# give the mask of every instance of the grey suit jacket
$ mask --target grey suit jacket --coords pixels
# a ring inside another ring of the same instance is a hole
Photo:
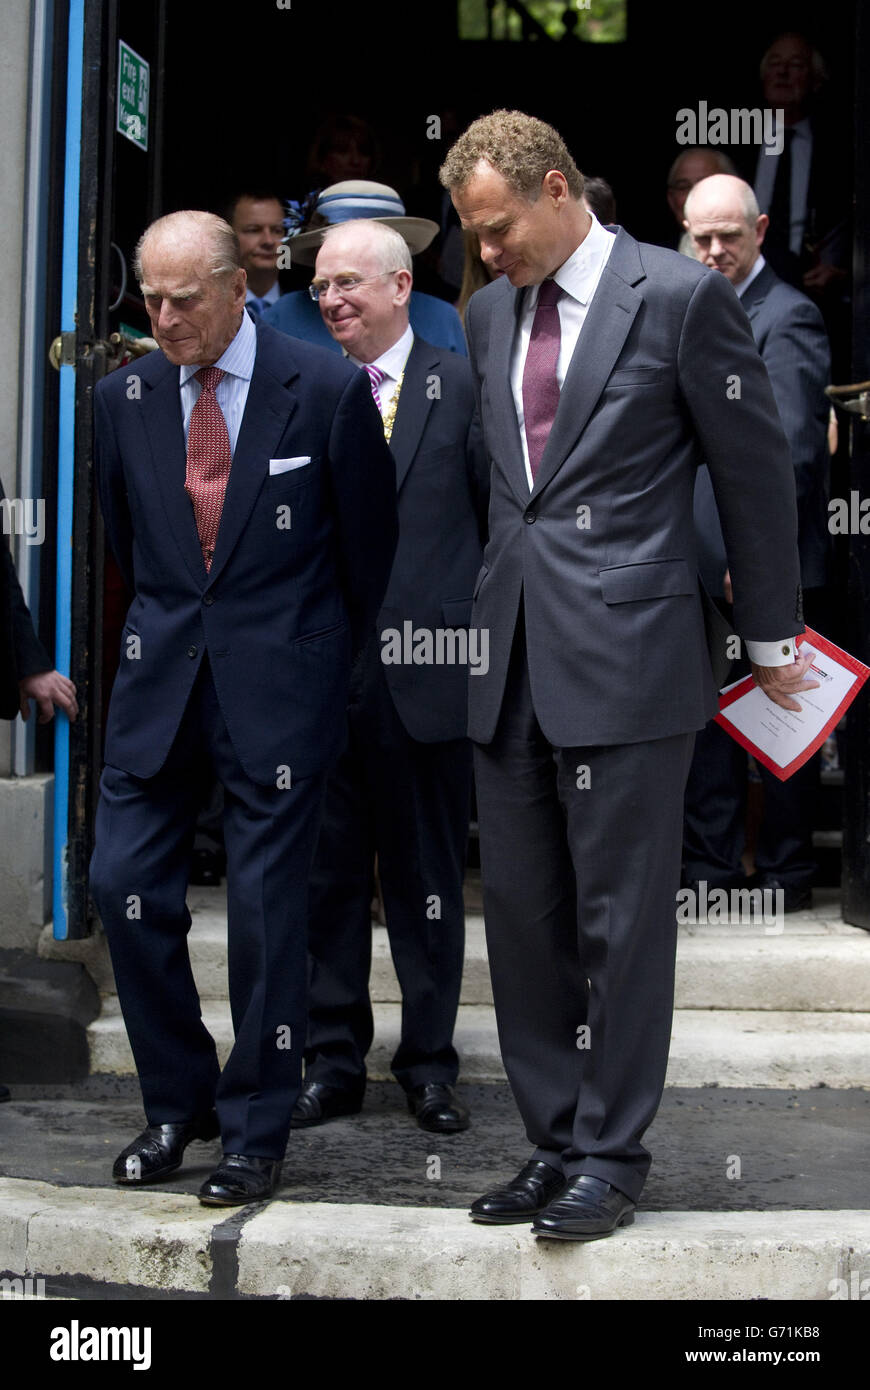
[[[798,541],[803,588],[820,587],[827,582],[830,556],[827,503],[829,490],[830,459],[827,442],[828,403],[823,390],[830,380],[830,351],[822,316],[811,300],[778,277],[766,264],[741,298],[761,357],[767,370],[783,428],[789,444],[795,477],[798,512]],[[709,592],[721,597],[725,560],[725,547],[709,475],[704,467],[698,473],[695,496],[695,517],[699,540],[701,573]]]
[[[472,623],[489,629],[490,673],[470,684],[470,735],[487,743],[496,729],[521,594],[524,602],[532,697],[542,732],[554,746],[597,745],[651,740],[698,729],[715,713],[716,701],[699,595],[692,504],[695,471],[700,459],[708,460],[723,523],[735,594],[734,626],[743,638],[774,641],[802,630],[793,470],[769,383],[741,305],[723,277],[674,252],[638,243],[621,228],[580,334],[534,486],[530,495],[508,373],[522,295],[503,278],[477,293],[469,305],[467,331],[485,441],[492,460],[490,534],[476,588]]]

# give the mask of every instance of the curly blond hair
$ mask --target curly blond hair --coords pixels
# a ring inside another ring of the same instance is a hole
[[[559,133],[547,123],[521,112],[501,109],[474,121],[452,146],[439,172],[441,183],[449,190],[464,187],[482,159],[503,176],[513,191],[533,201],[537,198],[544,177],[549,170],[556,169],[564,175],[571,195],[578,200],[583,196],[584,180]]]

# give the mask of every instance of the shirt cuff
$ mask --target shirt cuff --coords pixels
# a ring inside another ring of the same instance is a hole
[[[745,640],[745,646],[747,654],[751,662],[759,666],[772,667],[785,666],[793,663],[797,658],[797,645],[795,637],[775,642],[765,642]]]

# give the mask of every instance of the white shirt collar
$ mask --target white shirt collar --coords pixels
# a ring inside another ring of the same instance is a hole
[[[744,279],[733,287],[738,296],[742,298],[744,293],[761,272],[766,263],[764,256],[760,253],[750,271]]]
[[[401,375],[412,347],[415,338],[409,322],[399,339],[388,349],[371,363],[366,364],[348,353],[349,360],[359,367],[370,365],[378,367],[387,377],[397,381]]]
[[[583,241],[552,277],[563,291],[582,304],[587,305],[597,286],[603,263],[607,258],[615,237],[614,233],[607,232],[594,215],[590,212],[591,224],[589,231]],[[528,309],[537,304],[538,286],[530,296],[524,307]]]
[[[256,329],[250,315],[243,311],[239,329],[221,356],[213,365],[227,373],[248,380],[252,377],[256,354]],[[180,385],[183,386],[200,368],[202,364],[196,363],[180,366]]]

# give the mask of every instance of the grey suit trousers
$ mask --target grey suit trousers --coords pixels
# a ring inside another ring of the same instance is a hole
[[[694,733],[623,745],[555,748],[542,735],[532,704],[521,607],[498,727],[492,743],[474,746],[487,941],[501,1049],[507,1074],[536,1158],[571,1176],[588,1173],[609,1182],[636,1201],[651,1162],[641,1140],[657,1109],[664,1084],[672,1021],[676,936],[675,897],[679,886],[684,792],[694,744]]]

